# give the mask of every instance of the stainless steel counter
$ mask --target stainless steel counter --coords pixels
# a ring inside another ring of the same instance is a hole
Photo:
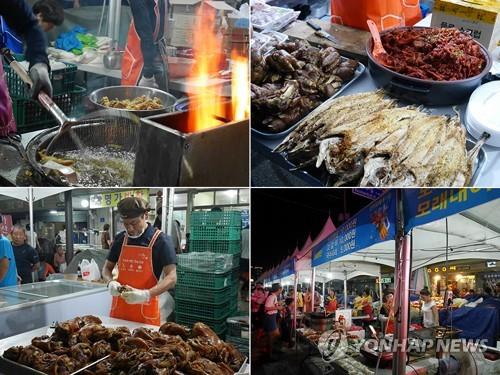
[[[0,339],[49,325],[54,321],[68,320],[76,316],[89,314],[100,315],[109,315],[111,303],[111,297],[105,285],[93,283],[64,280],[52,280],[43,282],[5,288],[0,288]]]
[[[0,340],[0,355],[3,355],[4,351],[13,346],[23,345],[22,346],[30,345],[32,338],[44,335],[51,334],[52,330],[49,325],[47,325],[37,329]],[[158,327],[125,320],[111,318],[104,316],[93,314],[94,316],[98,316],[102,321],[104,326],[111,328],[123,326],[128,327],[131,331],[137,328],[144,327],[157,330]],[[9,363],[0,360],[0,375],[12,375],[14,374],[19,375],[17,367],[13,368]],[[72,318],[82,314],[74,313]],[[30,370],[25,373],[32,373]]]
[[[482,146],[485,153],[485,159],[482,167],[477,176],[475,185],[483,187],[488,186],[500,186],[500,175],[496,170],[500,165],[500,148],[488,146]],[[286,169],[292,168],[292,165],[285,160],[281,155],[272,153],[272,150],[283,141],[285,137],[277,138],[266,138],[259,136],[252,132],[252,150],[258,152],[268,159]],[[367,69],[361,77],[343,92],[341,96],[377,90],[375,83]],[[292,172],[303,181],[303,186],[317,185],[318,181],[301,171]],[[446,107],[435,107],[430,109],[433,114],[445,114],[454,115],[452,106]],[[462,117],[465,113],[466,105],[458,106]]]

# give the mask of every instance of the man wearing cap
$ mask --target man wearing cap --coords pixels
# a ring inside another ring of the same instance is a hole
[[[168,291],[174,288],[177,280],[176,271],[176,255],[171,239],[159,230],[147,222],[149,207],[148,203],[142,199],[133,197],[122,199],[118,204],[118,210],[126,230],[115,237],[103,269],[103,277],[108,283],[108,288],[113,298],[110,317],[140,322],[155,325],[160,325],[162,319],[166,319],[173,308],[173,300]],[[118,277],[113,281],[112,272],[116,264],[118,269]]]
[[[14,253],[11,243],[3,234],[4,227],[3,223],[3,219],[0,214],[0,287],[15,286],[17,283],[17,272]]]

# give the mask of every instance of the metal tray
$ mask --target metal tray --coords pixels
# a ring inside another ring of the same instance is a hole
[[[2,349],[8,349],[4,346],[0,346],[0,375],[9,375],[13,374],[18,375],[47,375],[42,372],[10,360],[3,357],[3,353]],[[44,327],[21,334],[13,337],[16,340],[9,342],[9,347],[16,346],[26,346],[31,344],[31,338],[46,334],[52,334],[52,327]],[[132,332],[134,328],[142,327],[149,328],[158,330],[158,327],[145,324],[98,316],[102,321],[104,326],[114,328],[122,326],[127,326]],[[108,358],[108,355],[70,374],[71,375],[75,375],[80,374],[84,369],[89,369]],[[244,375],[249,374],[248,356],[245,360],[239,370],[235,375]],[[11,339],[0,340],[1,343]]]
[[[293,173],[297,175],[301,178],[307,181],[314,186],[325,186],[321,180],[315,173],[311,173],[312,168],[319,171],[320,170],[313,167],[311,167],[304,169],[297,169],[296,165],[295,165],[286,158],[286,154],[282,153],[282,157],[289,168],[289,172]],[[480,173],[486,162],[486,152],[482,148],[478,153],[478,157],[474,160],[472,168],[473,172],[469,186],[475,186],[478,177]],[[476,142],[471,139],[467,138],[466,141],[466,149],[469,151],[475,146]]]
[[[362,75],[366,68],[365,65],[358,61],[358,64],[354,74],[353,78],[343,85],[333,96],[329,98],[318,106],[296,123],[286,130],[278,133],[270,133],[264,132],[257,130],[252,127],[252,133],[262,137],[270,139],[274,139],[286,136],[291,132],[302,122],[310,116],[316,113],[321,110],[320,108],[342,94],[346,89]],[[342,57],[343,62],[349,59],[345,57]]]

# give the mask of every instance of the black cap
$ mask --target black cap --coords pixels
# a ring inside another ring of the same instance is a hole
[[[271,292],[275,292],[281,289],[282,289],[282,287],[280,283],[276,283],[272,284]]]
[[[119,202],[117,207],[120,215],[122,219],[129,219],[138,217],[144,214],[150,210],[149,204],[143,199],[135,197],[128,197],[123,199]]]

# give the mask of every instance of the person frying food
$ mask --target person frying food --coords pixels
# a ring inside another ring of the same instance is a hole
[[[177,280],[176,267],[176,255],[171,238],[147,222],[149,207],[148,203],[141,198],[129,197],[120,201],[117,208],[126,230],[115,237],[103,269],[103,277],[108,283],[108,289],[113,298],[110,315],[111,317],[155,325],[160,325],[161,321],[166,319],[173,309],[174,302],[168,291],[174,288]],[[119,271],[117,277],[113,280],[112,272],[116,264]]]
[[[158,44],[161,39],[165,37],[167,30],[167,1],[163,0],[136,0],[130,1],[130,5],[133,19],[130,26],[127,38],[127,43],[122,64],[122,85],[136,85],[154,88],[158,88],[155,78],[155,74],[160,74],[162,71],[160,52]]]
[[[23,0],[2,0],[0,7],[0,14],[14,31],[23,38],[26,44],[26,50],[25,54],[26,58],[29,63],[29,74],[34,83],[31,92],[32,98],[36,98],[39,92],[43,91],[52,97],[52,87],[49,75],[49,62],[46,51],[47,41],[36,17],[27,3]],[[13,114],[12,102],[9,93],[3,70],[2,64],[0,64],[0,137],[8,137],[16,133],[16,123]],[[0,49],[5,48],[3,38],[0,38]]]

